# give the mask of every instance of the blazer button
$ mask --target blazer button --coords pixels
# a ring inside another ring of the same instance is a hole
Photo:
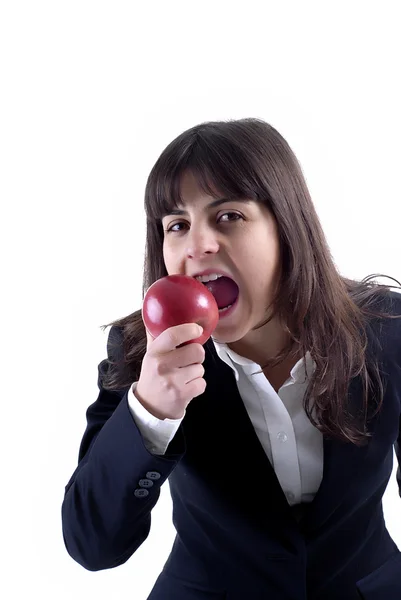
[[[161,478],[161,474],[155,471],[151,471],[146,473],[146,478],[153,480],[157,480]]]
[[[134,495],[138,498],[144,498],[148,496],[149,495],[149,491],[145,489],[137,489],[134,491]]]
[[[142,488],[149,488],[153,486],[153,481],[152,481],[148,479],[142,479],[140,480],[139,481],[139,486]]]

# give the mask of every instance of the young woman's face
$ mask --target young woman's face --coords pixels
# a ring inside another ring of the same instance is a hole
[[[184,204],[179,208],[185,211],[183,215],[172,214],[164,216],[162,222],[164,231],[163,252],[166,269],[169,275],[179,274],[192,276],[210,268],[217,272],[221,270],[230,274],[239,287],[239,296],[237,304],[232,313],[220,319],[212,336],[218,341],[228,343],[243,339],[251,329],[266,319],[267,314],[266,309],[272,298],[278,281],[280,265],[279,248],[276,224],[273,216],[266,207],[254,201],[229,201],[214,207],[207,206],[216,199],[204,193],[199,187],[191,173],[187,173],[182,177],[181,194]]]

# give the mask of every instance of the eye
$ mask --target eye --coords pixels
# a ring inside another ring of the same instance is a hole
[[[179,223],[173,223],[175,224],[171,226],[164,230],[166,234],[167,233],[171,233],[169,232],[175,233],[179,233],[179,231],[172,229],[178,225],[184,224],[181,222],[177,222]]]
[[[236,218],[232,219],[227,219],[222,222],[228,223],[237,221],[244,218],[239,214],[234,212],[228,212],[224,213],[219,217],[218,222],[220,222],[223,216],[233,216]],[[186,224],[183,222],[177,222],[165,230],[166,233],[180,233],[180,231],[178,230],[173,230],[176,226]]]
[[[238,218],[234,219],[234,221],[237,221],[238,219],[242,219],[242,216],[237,213],[233,212],[227,212],[223,214],[222,214],[219,220],[224,216],[227,215],[234,215],[234,216]],[[232,221],[232,219],[230,219],[225,222],[229,221]]]

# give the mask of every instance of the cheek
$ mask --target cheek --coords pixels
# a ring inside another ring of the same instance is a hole
[[[163,258],[165,266],[168,272],[168,254],[167,250],[165,246],[165,244],[163,244],[162,250],[163,254]]]
[[[163,256],[164,262],[166,269],[169,274],[173,271],[174,271],[175,264],[177,263],[177,253],[174,253],[167,245],[163,245]]]

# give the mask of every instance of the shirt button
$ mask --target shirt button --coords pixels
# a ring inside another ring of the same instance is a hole
[[[287,434],[286,436],[285,432],[279,432],[277,435],[277,439],[281,442],[286,442],[288,439]]]

